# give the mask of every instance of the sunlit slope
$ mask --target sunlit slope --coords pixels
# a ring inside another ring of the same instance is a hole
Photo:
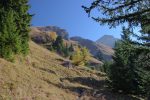
[[[103,73],[92,71],[86,68],[79,68],[69,69],[63,66],[61,66],[61,64],[65,59],[58,55],[49,51],[34,43],[30,41],[29,43],[30,45],[30,52],[28,56],[27,57],[17,56],[16,59],[14,63],[9,62],[3,59],[0,59],[0,100],[76,100],[80,98],[84,100],[117,100],[115,99],[119,97],[120,98],[125,97],[124,96],[115,94],[108,92],[104,89],[105,85],[105,76]],[[131,98],[125,96],[126,99],[124,100],[128,100],[128,98]],[[113,99],[108,99],[111,98]],[[133,100],[135,99],[130,99]]]
[[[52,53],[45,49],[39,46],[32,42],[30,42],[30,53],[26,58],[20,57],[16,57],[16,62],[12,63],[9,62],[2,59],[0,59],[0,96],[5,100],[11,98],[13,98],[13,100],[20,100],[20,98],[26,98],[36,100],[55,100],[62,100],[63,97],[67,100],[75,100],[76,96],[73,92],[65,91],[68,89],[62,89],[59,85],[65,86],[66,85],[71,87],[71,85],[73,85],[68,82],[63,81],[60,79],[71,77],[77,77],[81,76],[86,77],[91,75],[92,74],[83,70],[71,69],[69,69],[64,67],[60,64],[64,59],[58,55],[54,53]],[[75,85],[77,84],[72,84]]]

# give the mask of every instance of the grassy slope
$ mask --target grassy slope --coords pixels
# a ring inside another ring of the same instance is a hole
[[[62,66],[61,65],[61,61],[65,59],[54,53],[50,52],[47,50],[39,46],[32,42],[30,42],[30,52],[28,56],[24,58],[20,56],[16,57],[16,62],[12,63],[9,62],[2,59],[0,59],[0,100],[77,100],[80,96],[82,94],[81,98],[84,98],[86,100],[118,100],[115,98],[127,98],[123,100],[130,100],[130,97],[110,93],[104,89],[104,85],[105,83],[103,74],[84,68],[69,69]]]

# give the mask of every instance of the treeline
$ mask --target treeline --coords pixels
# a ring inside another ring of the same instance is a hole
[[[101,0],[94,0],[90,7],[88,7],[82,6],[86,12],[90,15],[90,14],[93,10],[98,8],[100,13],[103,13],[104,16],[92,17],[95,21],[99,22],[102,25],[106,24],[110,26],[111,28],[119,25],[123,25],[122,31],[123,35],[122,36],[122,40],[117,43],[116,42],[115,52],[112,64],[104,64],[105,70],[108,76],[109,85],[111,89],[117,92],[121,92],[127,94],[134,94],[139,95],[145,97],[149,100],[150,98],[150,5],[150,1],[148,0],[111,0],[107,1]],[[137,40],[132,40],[134,36]],[[141,29],[137,32],[136,28]]]
[[[29,38],[28,34],[30,25],[30,21],[32,16],[28,13],[29,6],[28,5],[28,0],[6,0],[0,0],[0,57],[9,60],[13,60],[15,54],[27,54],[29,49],[28,42]]]

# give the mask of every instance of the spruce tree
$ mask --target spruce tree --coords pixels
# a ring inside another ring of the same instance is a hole
[[[126,42],[120,42],[122,43],[118,43],[115,49],[115,56],[113,58],[114,62],[112,66],[110,68],[108,76],[111,83],[111,85],[114,90],[119,90],[117,91],[121,90],[126,93],[137,93],[135,92],[139,91],[140,84],[139,83],[139,75],[137,74],[137,70],[135,66],[134,65],[134,59],[136,58],[132,58],[134,55],[134,49],[131,44],[129,44]]]
[[[29,49],[28,42],[29,38],[28,34],[30,26],[31,15],[28,12],[29,7],[28,4],[28,0],[1,0],[0,3],[0,37],[0,47],[1,45],[0,52],[0,57],[2,57],[8,59],[13,59],[13,55],[18,54],[27,54]]]
[[[21,50],[21,46],[20,48],[21,42],[18,30],[17,29],[14,16],[14,11],[12,10],[7,11],[9,12],[5,12],[3,8],[3,11],[1,8],[0,15],[4,15],[0,17],[1,22],[0,27],[0,57],[4,58],[8,60],[12,60],[13,59],[13,55],[20,52]]]
[[[12,5],[17,7],[13,7],[14,11],[16,11],[16,15],[17,13],[15,21],[17,22],[17,30],[19,30],[19,34],[21,38],[21,44],[22,42],[21,47],[22,50],[20,51],[24,54],[27,54],[29,50],[29,46],[28,43],[29,39],[30,23],[32,16],[33,15],[30,15],[28,11],[30,7],[28,4],[28,0],[16,0],[16,2],[15,4],[13,0]]]

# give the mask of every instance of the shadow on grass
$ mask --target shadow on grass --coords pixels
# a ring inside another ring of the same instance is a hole
[[[105,80],[97,80],[93,78],[89,77],[77,77],[73,78],[65,78],[61,80],[67,80],[72,83],[78,83],[89,87],[95,89],[100,89],[104,88],[105,84],[106,84]]]
[[[56,76],[56,72],[46,68],[35,67],[33,67],[38,69],[44,71],[51,74],[55,74]]]
[[[105,80],[97,80],[93,78],[89,77],[76,77],[74,78],[66,78],[60,79],[62,83],[56,84],[53,83],[48,80],[43,80],[45,81],[49,84],[53,85],[59,88],[72,92],[78,94],[79,98],[83,98],[80,100],[85,100],[88,99],[83,97],[86,96],[90,98],[90,100],[141,100],[139,99],[138,98],[126,95],[115,93],[110,92],[108,88],[105,87],[106,83]],[[76,83],[86,86],[84,87],[79,86],[81,85],[77,86],[67,86],[62,84],[64,80],[68,80],[71,83]],[[86,88],[87,87],[89,88]]]

